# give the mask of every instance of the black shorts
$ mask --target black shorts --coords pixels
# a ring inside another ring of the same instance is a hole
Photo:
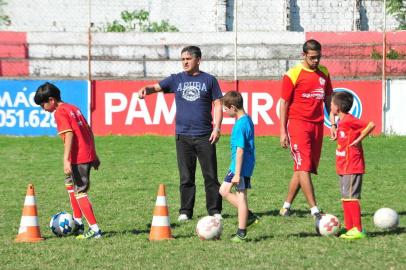
[[[339,175],[340,183],[340,187],[342,198],[343,199],[361,199],[361,191],[363,174],[350,174],[348,175]]]
[[[77,194],[81,193],[85,193],[89,190],[90,186],[90,171],[92,164],[93,163],[85,163],[83,164],[73,164],[71,165],[72,169],[72,175],[67,177],[65,180],[65,185],[69,185],[73,184],[75,193]]]
[[[250,177],[242,176],[240,177],[240,181],[238,185],[235,185],[235,189],[238,191],[246,190],[251,188],[251,179]],[[224,179],[224,182],[231,183],[233,176],[234,178],[234,174],[232,171],[228,171]]]

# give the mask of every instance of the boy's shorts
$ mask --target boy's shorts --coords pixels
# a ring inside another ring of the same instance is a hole
[[[65,185],[72,185],[74,186],[74,190],[76,194],[82,193],[86,193],[89,189],[90,185],[90,181],[89,179],[90,175],[90,171],[92,163],[86,163],[82,164],[73,164],[71,165],[72,169],[72,175],[65,178]]]
[[[240,181],[238,185],[235,185],[235,189],[238,191],[246,190],[251,188],[251,182],[250,184],[251,177],[241,176],[240,179]],[[224,179],[224,182],[231,183],[233,176],[234,178],[234,174],[232,171],[228,171]]]
[[[289,119],[287,127],[290,144],[291,153],[294,161],[294,171],[304,171],[312,173],[317,174],[317,170],[319,163],[320,158],[323,139],[323,123],[318,123],[310,122],[294,119]]]
[[[339,175],[340,184],[340,188],[342,197],[342,199],[361,199],[361,190],[362,184],[363,174],[352,174],[348,175]]]

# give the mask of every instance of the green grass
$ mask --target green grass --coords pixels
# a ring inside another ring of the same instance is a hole
[[[194,233],[198,217],[206,216],[203,181],[199,167],[197,173],[197,194],[194,220],[180,226],[176,221],[179,204],[178,177],[174,139],[170,137],[140,137],[96,137],[98,150],[102,163],[99,171],[92,171],[90,197],[93,203],[98,222],[105,233],[104,239],[88,241],[77,241],[73,237],[55,238],[47,227],[52,214],[64,210],[71,212],[63,182],[62,157],[62,141],[55,137],[26,138],[0,137],[0,189],[0,234],[1,246],[0,261],[1,269],[168,269],[406,269],[406,231],[404,225],[406,221],[406,137],[379,137],[366,139],[364,143],[368,172],[364,179],[362,204],[363,222],[369,238],[354,242],[346,242],[340,239],[316,236],[313,219],[308,215],[308,207],[301,192],[294,203],[295,215],[286,219],[276,215],[285,197],[292,166],[289,152],[279,147],[279,139],[275,137],[260,137],[256,138],[257,154],[257,164],[253,178],[253,188],[249,193],[249,204],[262,218],[261,223],[248,231],[251,242],[243,244],[233,244],[228,240],[237,227],[236,211],[223,201],[224,230],[221,241],[200,241]],[[313,178],[319,205],[327,212],[335,214],[342,220],[340,197],[334,162],[335,154],[335,143],[325,139],[319,175]],[[35,185],[41,233],[47,240],[37,243],[13,243],[18,231],[26,189],[29,182]],[[149,228],[159,183],[166,184],[172,230],[175,240],[159,242],[148,242]],[[400,215],[400,228],[393,232],[385,232],[374,228],[372,220],[373,212],[384,206],[394,208]],[[222,179],[229,165],[229,137],[223,136],[218,145],[219,178]]]

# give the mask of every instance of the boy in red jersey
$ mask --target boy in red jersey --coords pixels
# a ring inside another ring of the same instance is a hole
[[[312,39],[307,41],[303,44],[303,61],[292,68],[283,76],[282,89],[280,104],[280,143],[283,148],[290,147],[294,162],[294,171],[289,185],[287,197],[280,211],[280,216],[290,216],[290,207],[300,188],[302,188],[304,194],[310,207],[311,214],[316,217],[320,217],[321,213],[317,206],[311,176],[311,172],[316,175],[320,157],[323,137],[324,105],[329,113],[330,109],[331,96],[333,91],[329,74],[326,67],[319,65],[321,54],[321,44],[317,41]],[[331,136],[335,139],[336,133],[336,127],[334,122],[332,122]]]
[[[60,95],[60,90],[54,85],[50,83],[45,83],[38,88],[35,94],[34,99],[35,103],[39,105],[46,111],[51,112],[55,112],[55,117],[58,133],[61,137],[64,143],[64,154],[63,158],[64,164],[64,172],[66,176],[65,182],[66,188],[69,194],[74,218],[77,225],[77,229],[76,234],[80,234],[75,238],[80,239],[100,238],[102,234],[99,228],[93,211],[91,202],[88,198],[87,194],[90,184],[89,176],[91,167],[93,167],[97,170],[100,164],[95,148],[93,133],[86,120],[79,109],[75,106],[62,101]],[[88,231],[83,234],[84,230],[84,226],[82,222],[82,214],[84,215],[90,227]]]
[[[333,94],[331,105],[332,118],[338,116],[337,142],[336,157],[336,169],[339,176],[345,227],[346,233],[341,234],[340,238],[349,239],[360,239],[366,237],[365,231],[362,229],[360,204],[362,180],[365,172],[365,166],[363,150],[361,142],[375,128],[375,124],[372,122],[367,123],[358,119],[349,113],[353,103],[353,95],[347,92],[337,92]]]

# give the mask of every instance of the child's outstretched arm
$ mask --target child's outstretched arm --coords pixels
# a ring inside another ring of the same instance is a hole
[[[373,122],[369,122],[366,128],[363,130],[362,131],[359,137],[354,140],[349,146],[353,146],[356,145],[362,141],[366,136],[370,134],[375,127],[375,124]]]

